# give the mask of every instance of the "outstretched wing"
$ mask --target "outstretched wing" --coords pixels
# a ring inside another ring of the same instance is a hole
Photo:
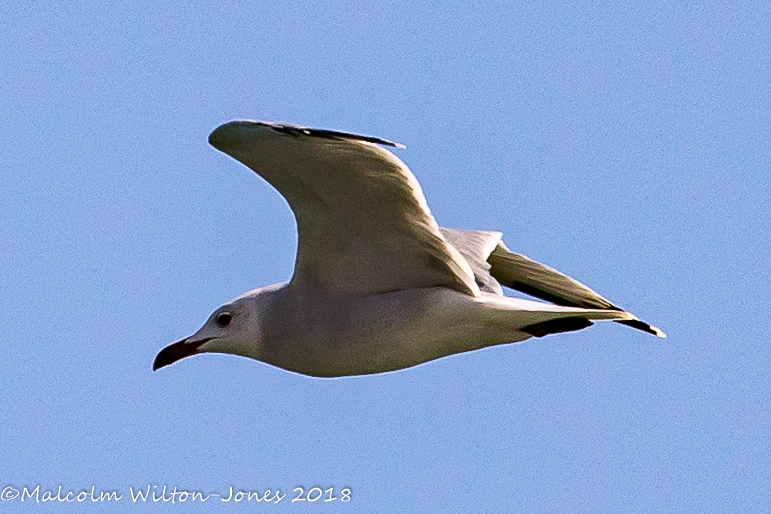
[[[525,256],[510,251],[501,240],[488,258],[491,268],[490,274],[503,285],[538,298],[560,305],[586,308],[625,311],[608,300],[587,286],[550,267],[532,260]],[[615,320],[619,323],[650,333],[659,337],[666,337],[663,331],[638,319],[629,320]]]
[[[549,302],[563,306],[626,312],[587,286],[568,276],[550,267],[535,261],[523,255],[510,251],[502,241],[500,232],[442,228],[441,230],[449,242],[457,248],[472,267],[477,282],[482,290],[502,295],[501,285]],[[615,320],[615,321],[661,337],[666,337],[661,330],[638,319]]]
[[[326,293],[371,294],[422,287],[445,286],[477,297],[480,293],[469,265],[456,249],[447,243],[429,210],[419,183],[406,165],[392,153],[378,145],[399,146],[386,140],[340,132],[264,122],[238,120],[227,123],[214,130],[209,137],[210,144],[249,167],[276,188],[288,202],[296,217],[298,229],[298,252],[292,284],[315,288]]]

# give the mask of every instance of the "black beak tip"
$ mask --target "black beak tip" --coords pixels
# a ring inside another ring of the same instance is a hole
[[[198,353],[198,347],[206,341],[204,340],[194,343],[188,343],[186,338],[166,347],[157,354],[153,364],[153,371],[156,371],[161,368],[169,365],[185,357]]]
[[[153,363],[153,368],[152,366],[153,371],[156,371],[161,368],[170,364],[172,363],[166,359],[164,359],[163,351],[156,356],[156,357]]]

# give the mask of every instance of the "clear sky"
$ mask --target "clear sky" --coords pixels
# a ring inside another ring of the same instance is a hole
[[[148,505],[141,512],[393,512],[759,512],[771,509],[770,277],[771,223],[771,16],[765,2],[488,2],[244,2],[10,2],[0,6],[0,242],[0,487],[72,491],[116,491],[124,497],[103,512],[135,512],[129,488],[167,488],[228,496],[230,490],[290,493],[276,505],[192,501]],[[244,116],[375,135],[408,145],[396,153],[414,170],[440,225],[501,230],[509,247],[572,275],[668,333],[666,341],[614,324],[451,357],[403,371],[368,377],[325,380],[296,375],[241,357],[210,355],[187,359],[153,374],[152,361],[159,349],[196,331],[215,308],[244,291],[291,277],[296,245],[295,223],[286,202],[258,176],[206,144],[209,132],[223,122]],[[297,486],[352,490],[351,502],[289,503]]]

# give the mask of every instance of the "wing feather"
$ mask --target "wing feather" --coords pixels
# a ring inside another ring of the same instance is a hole
[[[501,240],[487,259],[491,266],[490,274],[503,285],[521,292],[558,305],[594,309],[613,310],[625,312],[625,310],[615,305],[595,291],[578,281],[550,267],[535,261],[525,256],[510,251]],[[662,330],[638,319],[618,320],[616,322],[650,333],[659,337],[667,337]]]
[[[346,293],[373,294],[422,287],[445,286],[476,297],[480,294],[469,265],[457,250],[447,242],[430,212],[419,183],[406,165],[392,153],[376,144],[394,144],[384,140],[339,132],[251,121],[233,121],[213,130],[209,140],[213,146],[246,165],[277,189],[288,202],[296,217],[298,229],[298,252],[292,284],[320,289],[327,294]]]

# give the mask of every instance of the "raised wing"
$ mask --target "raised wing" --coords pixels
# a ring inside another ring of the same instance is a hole
[[[491,266],[487,259],[501,240],[503,233],[495,231],[469,230],[440,227],[441,232],[449,243],[458,250],[471,267],[476,282],[480,290],[504,296],[500,283],[490,275]]]
[[[419,183],[405,164],[394,155],[376,144],[399,146],[386,140],[340,132],[264,122],[238,120],[227,123],[214,130],[209,137],[210,144],[249,167],[276,188],[288,202],[296,217],[298,228],[298,252],[292,284],[319,289],[325,293],[371,294],[422,287],[445,286],[477,297],[480,293],[469,265],[455,248],[447,243],[429,210]]]

